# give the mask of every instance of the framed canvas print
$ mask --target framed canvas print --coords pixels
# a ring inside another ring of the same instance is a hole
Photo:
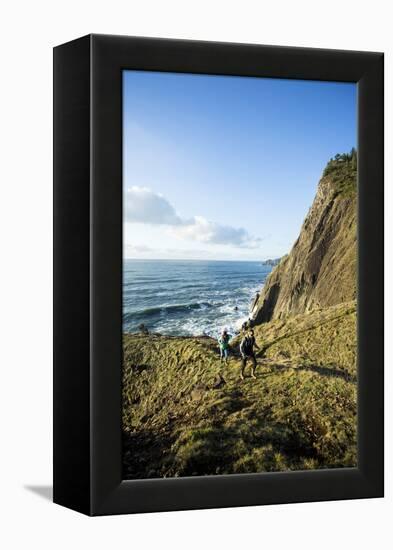
[[[373,497],[383,496],[383,54],[376,53],[90,35],[54,48],[54,502],[90,515],[97,515]]]

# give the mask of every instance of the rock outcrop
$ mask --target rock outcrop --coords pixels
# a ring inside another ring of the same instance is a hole
[[[275,319],[306,312],[319,307],[327,307],[356,299],[357,234],[356,223],[356,167],[353,161],[357,158],[349,155],[344,155],[330,161],[318,186],[316,196],[301,229],[300,235],[289,254],[282,259],[269,276],[252,311],[252,318],[256,325]]]

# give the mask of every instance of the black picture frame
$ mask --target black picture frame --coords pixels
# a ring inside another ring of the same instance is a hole
[[[89,515],[99,515],[377,497],[383,496],[384,463],[383,448],[383,53],[378,53],[97,35],[89,35],[54,48],[54,502]],[[122,481],[121,391],[122,331],[122,69],[352,82],[358,84],[358,253],[358,468]]]

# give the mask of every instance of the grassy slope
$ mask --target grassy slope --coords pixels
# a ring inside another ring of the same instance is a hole
[[[239,381],[240,361],[234,354],[228,366],[220,365],[216,344],[211,338],[124,335],[123,425],[125,450],[124,468],[125,477],[134,478],[234,473],[353,466],[356,460],[356,310],[353,302],[293,317],[285,321],[278,320],[255,327],[257,340],[262,349],[258,356],[257,381],[247,377],[244,382]],[[238,342],[234,340],[235,355]]]

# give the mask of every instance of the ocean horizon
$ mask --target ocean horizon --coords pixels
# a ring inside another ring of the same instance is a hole
[[[249,260],[141,259],[129,259],[123,259],[123,332],[137,332],[143,323],[149,331],[174,336],[192,336],[205,334],[216,338],[225,327],[232,335],[238,332],[242,323],[250,316],[250,308],[256,292],[260,291],[272,267],[260,261]]]

